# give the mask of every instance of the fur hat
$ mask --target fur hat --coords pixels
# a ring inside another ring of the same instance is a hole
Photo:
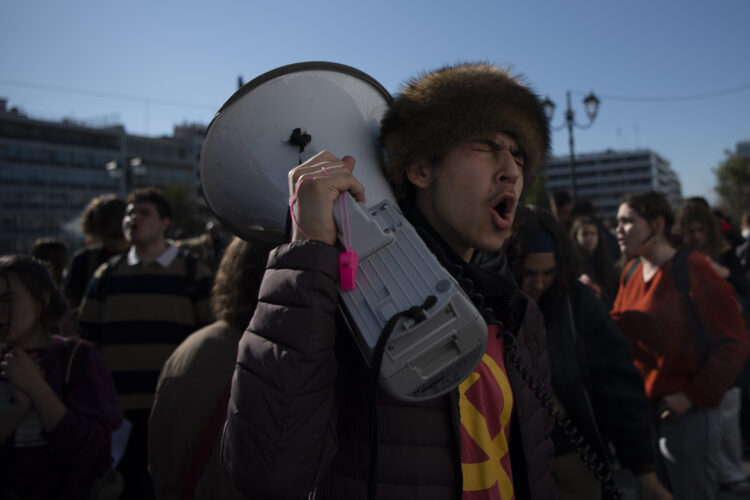
[[[512,76],[507,69],[486,63],[464,63],[452,66],[447,66],[408,81],[401,94],[397,95],[381,122],[381,143],[384,148],[386,175],[398,198],[409,197],[411,192],[405,172],[408,166],[416,162],[425,161],[433,165],[438,165],[449,149],[463,141],[501,132],[509,133],[514,137],[525,156],[524,177],[528,184],[532,175],[546,160],[549,148],[549,126],[539,98],[522,80],[521,76]]]

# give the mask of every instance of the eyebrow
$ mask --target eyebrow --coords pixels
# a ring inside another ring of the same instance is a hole
[[[525,155],[519,146],[513,147],[507,144],[501,144],[492,139],[488,138],[478,138],[471,141],[473,142],[482,143],[488,147],[494,152],[499,152],[508,149],[508,150],[514,158],[518,158],[525,159]]]

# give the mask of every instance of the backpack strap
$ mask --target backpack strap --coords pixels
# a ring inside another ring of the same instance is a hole
[[[111,257],[107,260],[107,265],[99,279],[99,287],[106,286],[108,281],[111,277],[114,270],[125,258],[128,252],[115,255]]]
[[[219,398],[203,430],[200,440],[194,453],[180,499],[185,500],[192,499],[200,479],[203,475],[207,464],[211,455],[217,437],[220,433],[226,416],[231,390],[231,380]]]
[[[198,262],[199,260],[197,256],[191,252],[184,250],[180,250],[179,255],[184,259],[185,263],[186,274],[185,275],[187,279],[187,286],[186,290],[190,300],[194,303],[198,288],[198,284],[196,282],[196,277]]]
[[[83,344],[89,345],[89,343],[81,339],[74,338],[64,340],[64,353],[62,366],[64,371],[63,374],[63,399],[67,399],[68,394],[69,396],[71,386],[77,381],[80,375],[77,369],[74,361],[78,352],[85,345]]]
[[[196,277],[196,270],[198,262],[198,258],[194,254],[187,252],[184,253],[186,264],[186,274],[190,282],[194,282]]]
[[[623,284],[627,284],[627,283],[632,276],[641,260],[641,258],[640,257],[636,257],[629,262],[631,262],[625,273]]]
[[[690,295],[691,288],[688,261],[690,250],[684,247],[680,247],[676,252],[673,258],[673,268],[672,273],[675,286],[681,295],[699,334],[699,340],[705,352],[707,352],[709,344],[709,338],[704,323],[701,318]]]

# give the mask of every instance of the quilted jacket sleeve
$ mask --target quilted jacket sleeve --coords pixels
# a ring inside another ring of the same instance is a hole
[[[304,498],[319,482],[329,465],[336,450],[335,426],[336,406],[335,382],[338,368],[335,355],[338,249],[322,242],[306,241],[280,246],[271,253],[260,289],[257,309],[240,343],[222,442],[222,461],[225,469],[240,490],[252,498]]]

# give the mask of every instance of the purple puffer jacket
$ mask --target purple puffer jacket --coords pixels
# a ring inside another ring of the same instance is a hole
[[[309,241],[280,246],[271,253],[255,313],[241,341],[222,444],[222,458],[225,469],[240,490],[253,499],[299,499],[303,498],[348,499],[366,498],[369,470],[368,415],[370,396],[367,383],[368,369],[349,332],[337,320],[338,249],[324,243]],[[457,392],[419,404],[399,402],[379,391],[376,396],[379,433],[377,479],[377,499],[460,499],[461,493],[460,439]],[[511,453],[517,499],[547,500],[556,498],[551,471],[552,444],[549,438],[552,421],[506,356],[509,376],[515,399],[514,435],[511,439]],[[534,302],[530,301],[518,339],[522,353],[533,362],[542,380],[549,381],[543,319]]]

